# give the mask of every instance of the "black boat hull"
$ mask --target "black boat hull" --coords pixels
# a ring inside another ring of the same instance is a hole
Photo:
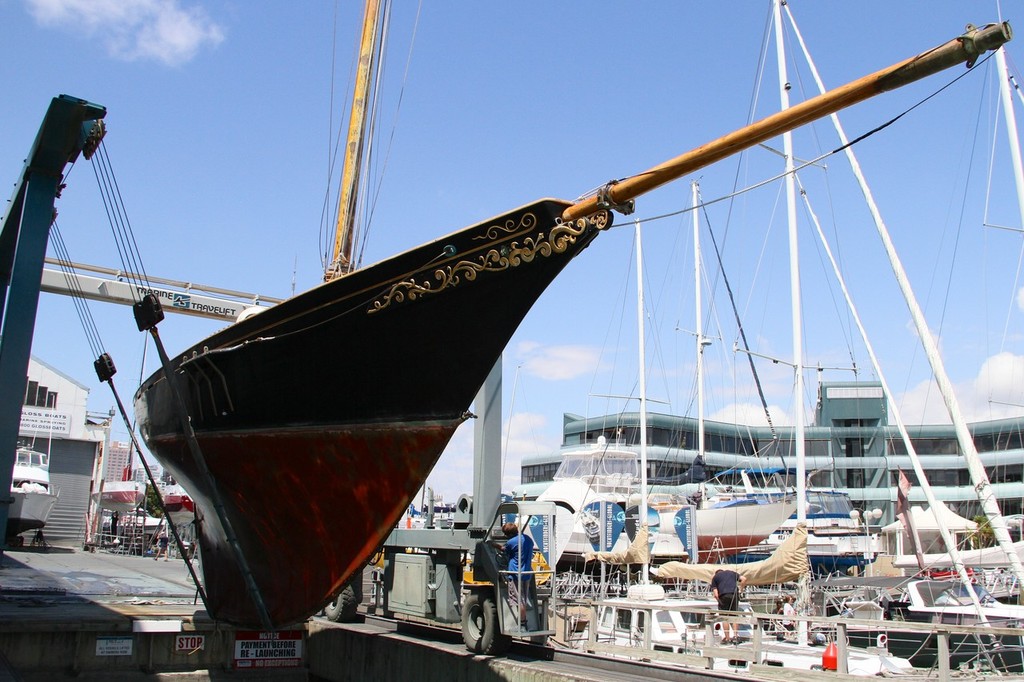
[[[428,475],[511,336],[548,284],[611,220],[606,212],[566,225],[557,221],[568,202],[544,200],[476,225],[315,288],[211,336],[170,362],[213,484],[191,456],[166,375],[161,371],[147,379],[136,394],[136,413],[145,444],[195,499],[208,609],[214,618],[249,628],[262,624],[216,510],[219,500],[275,628],[305,619],[333,597],[349,576],[362,567],[390,531]]]

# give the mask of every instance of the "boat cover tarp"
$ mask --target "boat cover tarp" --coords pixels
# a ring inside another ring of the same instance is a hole
[[[630,546],[623,552],[605,551],[585,552],[583,556],[586,562],[593,561],[615,565],[640,564],[650,563],[649,544],[649,533],[648,528],[645,524],[640,526]]]
[[[791,535],[766,560],[745,564],[731,565],[727,567],[746,577],[746,585],[766,585],[775,583],[796,581],[803,576],[808,575],[810,571],[807,550],[807,530],[805,524],[798,524]],[[723,568],[723,564],[692,564],[680,562],[668,562],[659,567],[658,579],[677,580],[700,580],[710,583],[715,572]]]

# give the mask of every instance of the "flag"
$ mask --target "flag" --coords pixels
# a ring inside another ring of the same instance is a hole
[[[906,531],[911,547],[915,553],[920,570],[924,570],[924,559],[918,534],[914,524],[909,499],[911,484],[909,480],[902,470],[898,470],[898,478],[896,509],[896,517],[900,519]]]

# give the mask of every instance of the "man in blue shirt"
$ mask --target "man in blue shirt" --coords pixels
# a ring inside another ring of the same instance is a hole
[[[747,579],[735,571],[727,569],[720,569],[715,572],[711,582],[712,592],[718,603],[719,610],[733,612],[739,611],[739,594]],[[738,643],[736,623],[725,623],[723,644]]]
[[[504,554],[508,562],[508,576],[509,604],[514,610],[518,603],[521,622],[525,623],[527,616],[527,607],[531,602],[530,598],[533,580],[532,563],[535,544],[530,536],[520,533],[515,523],[510,522],[502,525],[502,530],[507,540],[503,548]],[[518,598],[520,594],[524,595],[523,599]]]

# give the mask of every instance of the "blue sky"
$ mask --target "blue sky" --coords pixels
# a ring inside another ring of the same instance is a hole
[[[213,2],[184,0],[0,0],[0,178],[12,187],[51,98],[65,92],[107,106],[107,146],[148,274],[284,298],[320,282],[324,198],[337,191],[328,173],[332,145],[344,115],[361,10],[355,2]],[[364,262],[368,263],[543,196],[573,199],[606,181],[645,169],[779,109],[774,42],[767,44],[764,75],[759,79],[770,3],[617,2],[395,3],[379,124],[374,184],[378,188]],[[855,148],[931,325],[966,413],[973,420],[1023,414],[1021,234],[983,226],[984,221],[1020,229],[1004,129],[994,95],[994,59]],[[554,451],[559,445],[563,412],[593,416],[637,408],[637,329],[632,219],[618,217],[618,228],[599,238],[538,302],[505,353],[503,443],[506,443],[504,488],[516,483],[522,457]],[[718,419],[762,419],[745,358],[732,352],[737,330],[715,264],[707,224],[721,245],[729,277],[753,351],[784,361],[757,360],[777,424],[814,407],[817,372],[808,372],[806,397],[794,398],[786,217],[780,181],[708,206],[702,247],[706,266],[705,333],[715,338],[707,356],[706,415]],[[638,200],[646,256],[648,392],[654,411],[695,414],[691,180],[707,201],[763,181],[782,171],[781,141],[703,170]],[[887,378],[908,422],[947,422],[866,208],[843,157],[833,156],[799,174],[837,254]],[[1002,17],[1024,31],[1019,5],[937,0],[926,4],[790,0],[789,6],[821,75],[830,88],[867,74],[956,37],[967,23],[983,24]],[[859,377],[875,376],[803,209],[800,210],[805,362],[827,368],[860,368]],[[43,295],[36,327],[34,354],[93,388],[89,408],[103,413],[114,403],[106,386],[96,384],[92,357],[69,298]],[[91,169],[79,161],[57,206],[58,221],[73,260],[119,267]],[[89,303],[106,347],[121,370],[116,382],[128,402],[142,372],[142,339],[127,307]],[[961,67],[840,114],[852,138],[874,128],[927,98],[964,71]],[[471,426],[460,430],[428,483],[450,501],[471,489]],[[171,316],[160,327],[168,352],[175,353],[218,328],[218,322]],[[827,120],[794,134],[796,155],[805,161],[835,147],[837,137]],[[791,29],[786,40],[793,102],[815,92]],[[1009,44],[1010,70],[1024,62],[1019,41]],[[825,380],[853,380],[849,369],[823,369]]]

